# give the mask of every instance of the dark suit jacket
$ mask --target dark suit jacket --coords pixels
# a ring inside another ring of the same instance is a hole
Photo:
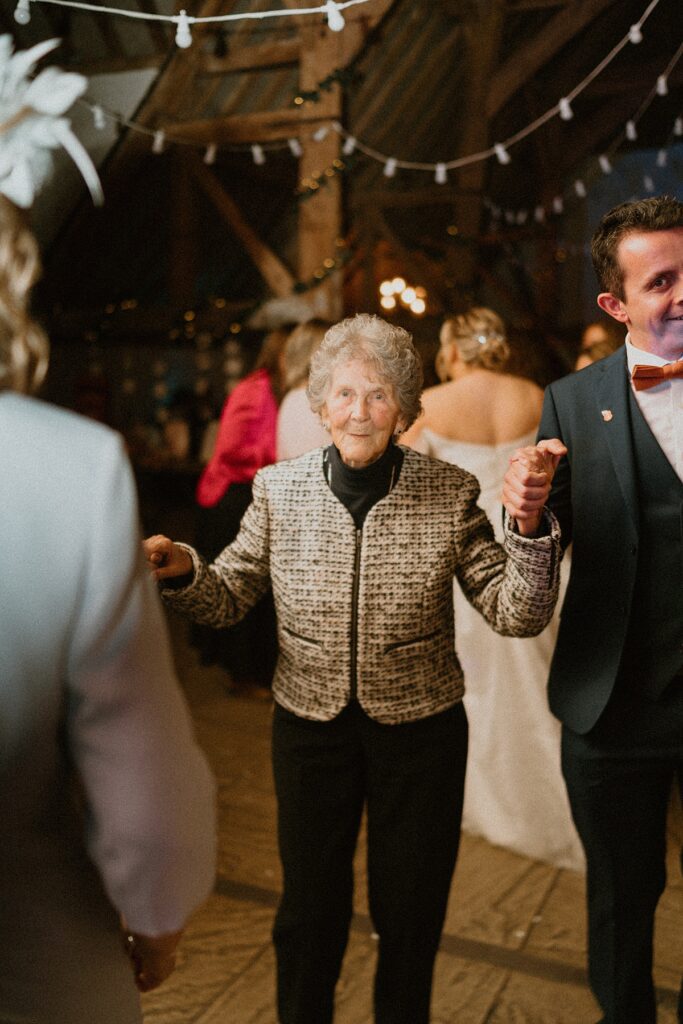
[[[618,674],[624,644],[637,569],[639,513],[629,414],[629,384],[625,349],[547,387],[538,439],[559,437],[570,450],[556,472],[549,504],[561,524],[563,547],[573,542],[571,575],[562,611],[558,639],[549,678],[549,699],[552,712],[572,730],[583,734],[593,727],[608,702]]]

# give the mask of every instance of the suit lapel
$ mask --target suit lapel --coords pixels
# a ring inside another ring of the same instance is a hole
[[[638,502],[629,405],[629,379],[626,367],[626,353],[623,347],[613,356],[605,360],[601,367],[602,372],[596,375],[596,400],[599,406],[603,430],[626,505],[629,510],[636,532],[639,524]]]

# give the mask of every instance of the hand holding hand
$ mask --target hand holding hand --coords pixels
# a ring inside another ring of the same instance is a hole
[[[533,536],[537,531],[541,521],[543,507],[546,503],[549,495],[553,477],[562,456],[567,455],[567,447],[558,439],[542,440],[537,445],[518,449],[510,461],[510,465],[504,479],[503,492],[503,504],[512,518],[516,519],[520,533],[524,536]]]
[[[162,535],[155,535],[143,541],[143,549],[154,580],[160,580],[185,575],[193,571],[193,564],[190,555],[182,548],[175,544],[168,538]]]
[[[155,937],[124,931],[124,945],[131,962],[137,988],[142,992],[148,992],[158,987],[174,971],[176,964],[176,948],[183,932],[177,932]]]

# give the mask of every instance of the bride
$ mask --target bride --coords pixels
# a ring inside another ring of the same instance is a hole
[[[545,687],[557,631],[557,616],[540,636],[525,640],[495,636],[477,616],[455,584],[456,644],[468,684],[464,700],[470,725],[470,741],[465,789],[464,830],[524,855],[573,869],[583,868],[583,853],[572,821],[560,767],[560,726],[548,710]],[[542,405],[543,391],[532,381],[504,372],[509,353],[503,321],[490,308],[474,307],[464,314],[445,321],[436,366],[443,383],[423,393],[424,414],[405,436],[404,443],[435,457],[456,464],[474,474],[482,485],[479,503],[502,536],[501,484],[511,456],[518,447],[534,444]]]

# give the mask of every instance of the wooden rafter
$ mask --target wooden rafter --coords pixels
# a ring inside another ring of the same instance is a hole
[[[227,193],[216,177],[195,154],[188,153],[186,158],[188,166],[196,182],[200,185],[230,229],[236,236],[274,294],[281,297],[291,294],[296,280],[276,255],[260,238],[248,222],[235,202]]]
[[[607,8],[614,5],[615,0],[573,0],[573,2],[552,18],[526,45],[521,47],[492,75],[485,106],[487,117],[491,120],[516,91],[554,57],[561,48],[587,26]]]
[[[245,71],[254,71],[298,63],[300,52],[300,41],[297,37],[242,47],[230,52],[224,57],[217,57],[210,54],[203,54],[198,63],[198,69],[205,75],[222,75]]]

